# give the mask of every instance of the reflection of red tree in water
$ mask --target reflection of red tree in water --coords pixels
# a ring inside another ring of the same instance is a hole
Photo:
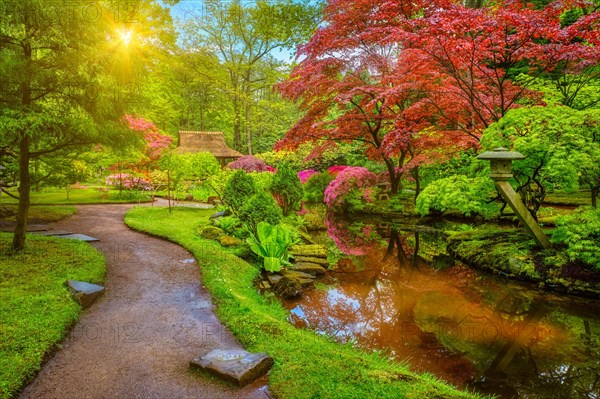
[[[372,248],[376,240],[373,234],[374,228],[371,224],[363,227],[360,232],[353,232],[347,227],[349,223],[342,221],[336,221],[333,213],[328,213],[326,217],[325,224],[328,234],[334,241],[339,249],[344,253],[348,255],[366,255],[371,247]]]

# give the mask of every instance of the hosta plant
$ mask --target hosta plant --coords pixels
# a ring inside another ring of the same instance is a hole
[[[288,260],[289,256],[287,250],[294,243],[289,230],[279,225],[274,225],[264,222],[258,224],[256,234],[252,233],[247,239],[247,242],[253,252],[264,259],[264,269],[269,272],[277,272],[281,270],[282,266],[289,264]]]

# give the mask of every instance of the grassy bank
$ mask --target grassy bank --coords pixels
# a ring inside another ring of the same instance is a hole
[[[28,216],[29,223],[47,223],[56,222],[74,214],[76,210],[75,206],[63,205],[47,205],[43,206],[31,206],[29,210],[29,218]],[[15,221],[16,219],[17,205],[0,205],[0,220],[9,221]]]
[[[39,369],[45,356],[59,344],[72,324],[78,319],[80,307],[71,297],[64,283],[68,279],[82,280],[98,283],[104,278],[105,265],[103,256],[89,244],[78,241],[47,237],[28,236],[28,249],[23,253],[15,254],[9,251],[12,234],[0,232],[0,399],[11,398]]]
[[[46,188],[39,192],[31,191],[31,201],[33,205],[71,205],[86,204],[109,203],[120,203],[145,202],[149,201],[149,193],[137,191],[129,191],[125,190],[121,192],[115,189],[109,189],[107,192],[105,188],[99,187],[75,188],[70,190],[67,199],[67,192],[65,189],[51,188]],[[0,204],[17,204],[17,200],[4,194],[0,199]],[[17,191],[13,189],[13,194],[18,195]]]
[[[211,210],[175,208],[171,215],[165,208],[135,208],[127,213],[125,220],[131,228],[166,238],[183,246],[192,252],[200,265],[203,282],[212,294],[220,319],[225,323],[248,350],[268,353],[276,360],[270,375],[270,389],[279,398],[450,398],[474,398],[475,396],[455,389],[428,375],[420,375],[410,372],[407,366],[393,362],[377,354],[367,354],[347,345],[340,345],[327,338],[305,330],[296,329],[286,321],[287,313],[277,301],[269,301],[259,294],[252,284],[260,270],[224,251],[216,242],[202,239],[194,234],[200,224],[207,224]]]

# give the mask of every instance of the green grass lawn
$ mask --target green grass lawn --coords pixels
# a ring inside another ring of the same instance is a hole
[[[575,206],[586,205],[591,205],[591,195],[590,191],[577,191],[579,192],[570,193],[560,192],[548,193],[545,198],[544,204],[553,205]]]
[[[125,217],[126,224],[135,229],[176,242],[192,252],[200,265],[203,282],[213,296],[219,317],[231,330],[244,347],[251,351],[268,353],[276,360],[270,375],[270,389],[278,398],[412,398],[416,399],[435,398],[475,398],[476,396],[453,388],[429,375],[412,373],[406,365],[391,361],[376,353],[369,354],[347,345],[341,345],[328,338],[306,330],[297,329],[286,321],[288,314],[276,300],[269,300],[258,293],[253,283],[259,272],[257,268],[223,250],[216,242],[202,239],[194,234],[200,224],[208,224],[208,217],[214,211],[185,208],[175,208],[171,215],[166,208],[135,207]]]
[[[67,192],[65,189],[53,188],[46,188],[39,192],[31,191],[31,203],[37,205],[71,205],[84,204],[107,203],[120,203],[145,202],[149,200],[149,194],[145,192],[133,191],[124,191],[120,193],[115,188],[108,191],[103,191],[101,187],[89,187],[87,188],[77,188],[71,189],[67,199]],[[0,198],[0,204],[16,204],[18,200],[3,194]],[[11,193],[17,195],[16,190],[12,190]]]
[[[5,399],[14,395],[39,369],[45,356],[57,347],[71,326],[79,317],[80,307],[71,297],[64,283],[68,279],[72,279],[100,283],[104,278],[105,264],[103,255],[90,245],[80,241],[30,235],[27,239],[27,250],[23,253],[15,254],[10,251],[11,234],[0,232],[0,398]]]
[[[58,221],[72,215],[76,212],[75,206],[61,205],[52,206],[52,205],[45,206],[31,206],[29,210],[29,223],[49,223]],[[15,221],[15,215],[17,211],[17,205],[0,205],[0,220],[11,221]]]

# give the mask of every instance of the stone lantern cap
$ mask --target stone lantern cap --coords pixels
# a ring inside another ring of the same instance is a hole
[[[518,152],[514,151],[510,151],[506,148],[502,147],[498,147],[492,151],[488,151],[481,154],[477,156],[478,159],[487,160],[505,160],[503,161],[510,160],[516,160],[525,159],[524,155]]]

